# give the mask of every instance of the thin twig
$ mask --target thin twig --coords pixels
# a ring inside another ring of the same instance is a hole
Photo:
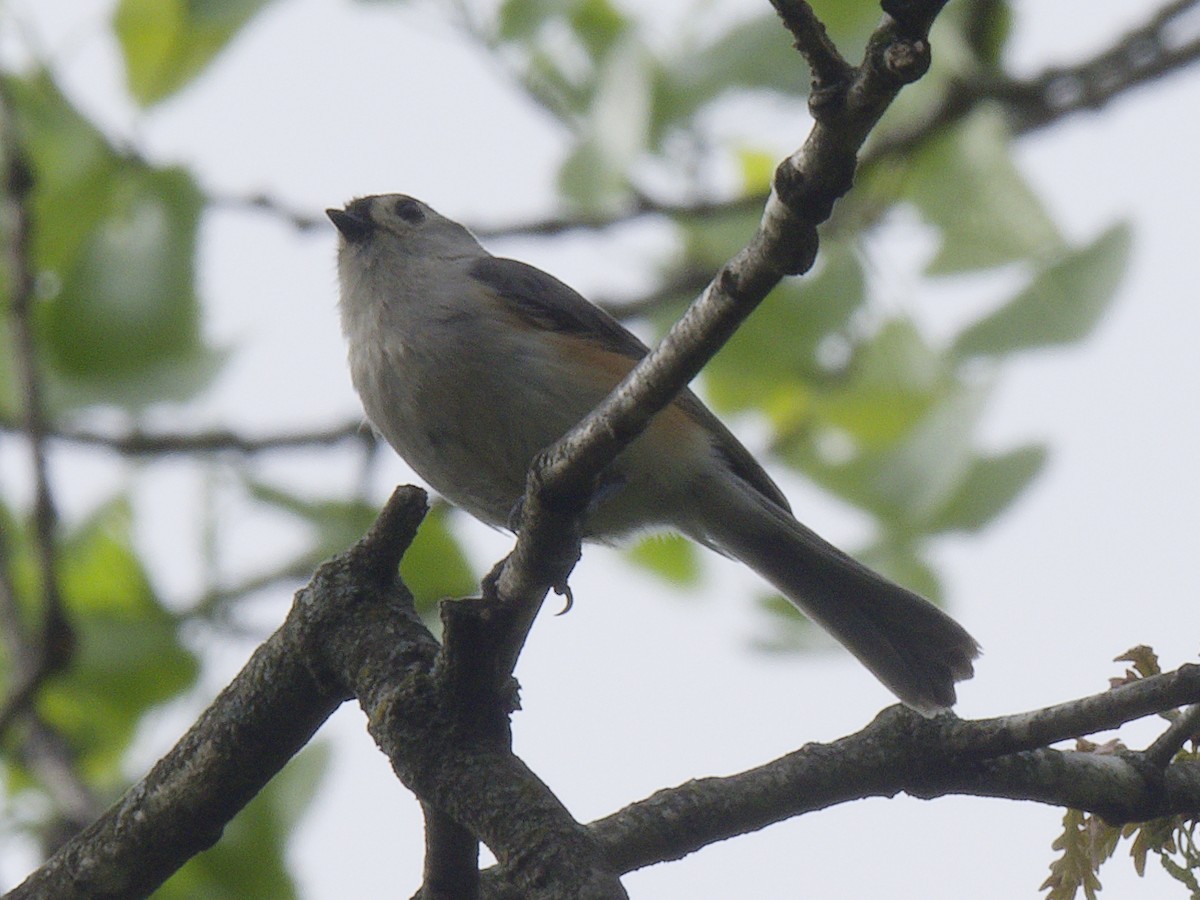
[[[812,73],[814,92],[847,82],[853,73],[853,68],[843,57],[829,37],[824,25],[817,17],[808,3],[803,0],[772,0],[772,4],[783,23],[794,38],[794,47],[802,54]]]
[[[11,352],[21,416],[21,430],[29,448],[31,476],[34,487],[33,544],[40,584],[40,620],[37,632],[20,629],[25,650],[14,654],[14,685],[0,712],[0,732],[32,698],[43,679],[67,666],[73,649],[73,632],[63,606],[57,574],[57,517],[48,469],[46,441],[47,428],[37,350],[32,321],[36,287],[32,265],[32,226],[28,201],[33,188],[33,171],[17,139],[10,103],[0,84],[0,137],[3,162],[4,218],[9,226],[3,248],[10,289],[8,312]],[[4,594],[12,594],[4,602],[17,602],[10,581]]]
[[[1025,80],[997,75],[957,81],[947,92],[941,104],[907,130],[878,137],[864,153],[860,166],[863,170],[885,159],[908,154],[931,136],[956,122],[988,100],[1009,113],[1018,136],[1040,130],[1082,109],[1096,109],[1132,89],[1182,69],[1200,59],[1200,39],[1188,35],[1188,18],[1200,0],[1177,0],[1154,14],[1146,23],[1120,36],[1108,48],[1073,66],[1052,68]],[[507,224],[478,223],[470,229],[480,238],[549,237],[580,230],[603,231],[650,215],[682,221],[762,208],[767,194],[757,193],[729,198],[681,203],[658,201],[639,193],[628,206],[611,213],[576,216],[553,216]],[[325,216],[298,211],[279,200],[262,193],[245,196],[211,195],[212,202],[225,207],[262,210],[291,223],[301,230],[329,227]],[[1102,75],[1102,90],[1083,89],[1088,77]],[[795,3],[781,0],[776,5],[791,6]]]
[[[230,429],[214,429],[209,431],[186,433],[131,431],[120,433],[107,433],[80,428],[45,429],[43,439],[104,449],[123,456],[138,457],[189,454],[199,455],[228,453],[249,456],[280,450],[318,448],[338,445],[354,439],[371,448],[376,444],[375,434],[360,420],[323,429],[257,436],[249,436]],[[0,431],[20,431],[18,423],[0,419]]]

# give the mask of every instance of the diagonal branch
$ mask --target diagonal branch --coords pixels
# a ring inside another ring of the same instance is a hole
[[[624,896],[614,874],[608,872],[587,830],[577,823],[543,783],[495,736],[464,733],[460,710],[448,698],[439,680],[439,646],[414,610],[411,597],[396,575],[399,558],[411,541],[426,508],[424,492],[414,488],[398,488],[368,534],[352,548],[324,565],[299,593],[284,625],[254,653],[249,662],[170,752],[101,818],[73,838],[4,899],[111,900],[149,896],[179,865],[217,840],[224,826],[306,742],[341,702],[355,695],[368,716],[370,730],[403,781],[425,803],[451,816],[438,827],[456,822],[485,841],[506,869],[506,897],[608,899]],[[458,842],[463,835],[452,829],[435,836],[435,843]]]
[[[784,276],[807,272],[817,255],[817,225],[829,217],[835,202],[851,186],[858,151],[875,124],[903,86],[920,77],[929,65],[929,49],[924,33],[943,4],[941,0],[900,4],[902,19],[886,16],[869,41],[863,63],[813,110],[816,122],[802,147],[780,165],[758,229],[746,248],[725,264],[680,320],[601,405],[537,460],[530,473],[517,545],[489,583],[489,597],[518,612],[497,651],[497,674],[511,672],[531,623],[551,586],[562,589],[579,553],[579,519],[591,494],[595,477],[683,389]],[[816,27],[814,18],[792,15],[789,24],[797,28]],[[796,43],[820,44],[817,37]]]

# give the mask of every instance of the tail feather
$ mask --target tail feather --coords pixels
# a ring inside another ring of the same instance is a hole
[[[753,568],[807,615],[825,628],[907,705],[928,716],[950,708],[956,701],[955,683],[973,676],[973,660],[980,654],[979,644],[954,619],[920,596],[885,579],[822,539],[765,497],[745,491],[739,495],[738,515],[709,516],[703,540]],[[745,509],[751,496],[752,513]]]

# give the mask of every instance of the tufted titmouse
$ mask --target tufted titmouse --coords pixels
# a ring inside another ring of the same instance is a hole
[[[531,265],[490,255],[466,229],[408,195],[363,196],[327,213],[339,231],[340,310],[354,383],[373,426],[435,490],[488,525],[505,527],[524,492],[528,465],[537,453],[563,435],[601,401],[648,350],[629,330],[563,283]],[[585,536],[603,541],[654,527],[672,528],[751,567],[836,637],[906,704],[928,715],[955,703],[955,681],[971,677],[979,645],[960,625],[927,601],[874,573],[795,520],[780,490],[748,452],[691,391],[683,391],[604,472],[584,522]]]

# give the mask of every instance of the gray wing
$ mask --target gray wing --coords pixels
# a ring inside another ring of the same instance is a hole
[[[535,267],[515,260],[488,256],[480,259],[471,266],[470,275],[511,302],[518,313],[536,327],[599,339],[609,350],[639,361],[648,351],[647,346],[611,316],[555,277]],[[750,453],[691,390],[684,390],[675,401],[714,437],[714,445],[729,465],[731,471],[779,507],[791,512],[786,497]]]

